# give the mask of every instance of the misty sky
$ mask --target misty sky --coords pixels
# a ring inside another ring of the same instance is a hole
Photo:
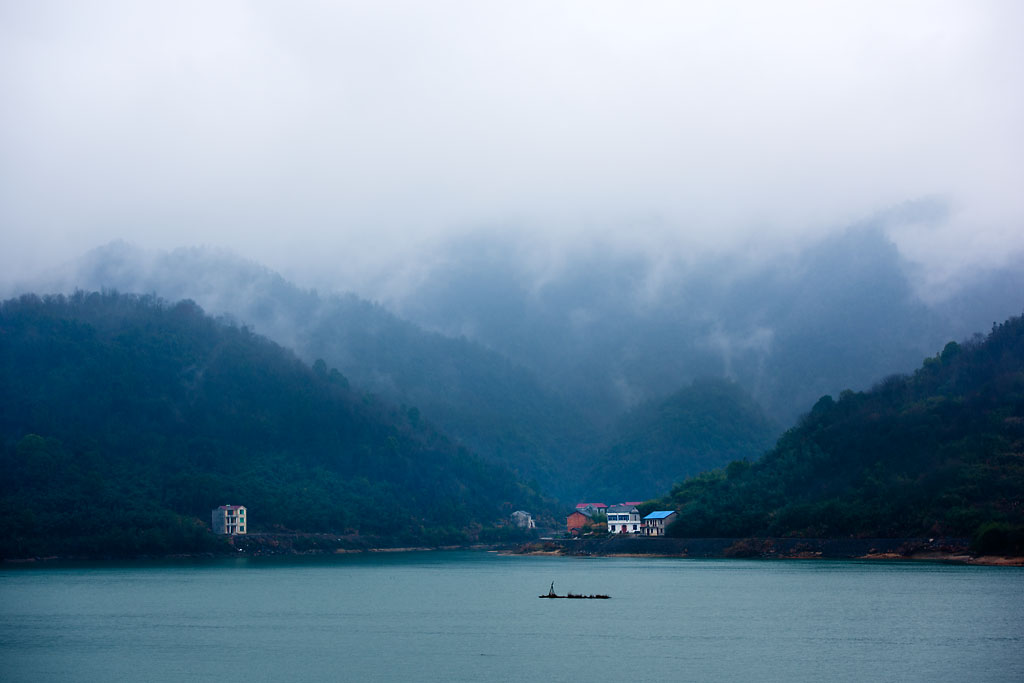
[[[514,233],[550,252],[593,240],[645,250],[696,254],[708,249],[772,253],[911,201],[937,199],[944,211],[906,212],[889,224],[893,240],[937,282],[970,269],[1021,258],[1024,247],[1024,9],[1024,3],[1008,2],[530,2],[191,2],[0,0],[0,278],[10,281],[117,238],[160,249],[196,244],[224,246],[286,272],[352,285],[381,268],[407,268],[432,246],[478,232]]]

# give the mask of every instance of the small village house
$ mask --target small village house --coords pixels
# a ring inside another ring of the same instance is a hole
[[[576,510],[567,517],[567,533],[574,536],[579,535],[588,526],[592,523],[591,515],[583,511]]]
[[[239,535],[246,534],[247,523],[246,518],[246,507],[239,505],[222,505],[212,511],[212,528],[213,532],[218,534]]]
[[[512,520],[515,525],[520,528],[535,529],[536,525],[531,513],[519,510],[512,513]]]
[[[567,532],[572,535],[579,535],[582,531],[588,527],[592,527],[600,523],[598,516],[606,513],[608,506],[603,503],[578,503],[575,507],[575,511],[567,519]]]
[[[578,503],[576,506],[576,510],[583,512],[591,517],[599,513],[606,513],[608,506],[603,503]]]
[[[675,511],[656,511],[649,514],[643,518],[641,527],[643,535],[650,536],[664,536],[667,526],[674,522],[677,515]]]
[[[641,534],[641,522],[638,509],[635,504],[625,503],[626,504],[613,505],[608,508],[607,517],[607,524],[609,533],[618,533]]]

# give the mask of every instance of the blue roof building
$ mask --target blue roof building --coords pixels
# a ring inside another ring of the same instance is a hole
[[[675,511],[655,511],[644,517],[642,521],[641,532],[647,536],[664,536],[667,526],[674,522],[677,514]]]

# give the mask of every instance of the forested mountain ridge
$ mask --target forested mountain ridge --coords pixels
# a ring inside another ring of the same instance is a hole
[[[200,248],[185,248],[167,252],[150,252],[119,242],[96,248],[52,278],[44,278],[40,288],[68,293],[77,289],[151,293],[170,301],[192,299],[213,315],[225,315],[290,349],[308,363],[321,359],[347,376],[356,387],[373,392],[389,402],[413,407],[442,431],[489,460],[518,471],[524,477],[537,479],[547,492],[573,496],[570,474],[575,455],[593,448],[600,438],[600,429],[523,366],[475,342],[425,330],[354,294],[326,295],[299,288],[275,272],[227,252]]]
[[[670,531],[675,536],[740,537],[753,536],[868,537],[973,536],[983,545],[1024,552],[1024,318],[1017,317],[993,328],[990,334],[961,344],[951,343],[910,376],[891,376],[866,392],[844,391],[837,400],[827,395],[761,459],[752,463],[736,461],[724,469],[694,477],[675,486],[669,496],[654,504],[678,509],[681,515]]]
[[[581,246],[581,255],[538,275],[511,243],[467,241],[442,254],[423,254],[425,278],[388,305],[412,321],[355,294],[323,294],[300,288],[273,271],[226,252],[196,247],[156,253],[117,242],[97,249],[61,271],[46,291],[71,291],[76,287],[153,293],[167,300],[192,299],[212,313],[231,317],[291,349],[308,364],[321,358],[361,388],[412,409],[470,450],[537,483],[536,487],[565,500],[600,497],[640,499],[645,493],[619,494],[627,484],[652,494],[700,467],[720,465],[724,459],[757,456],[743,430],[757,428],[759,416],[741,430],[729,430],[739,441],[714,440],[722,459],[699,456],[701,436],[682,432],[660,452],[674,454],[663,468],[620,447],[646,449],[629,418],[678,394],[699,377],[730,378],[782,429],[819,396],[848,387],[863,389],[880,376],[905,370],[945,340],[962,336],[967,321],[1003,308],[1015,290],[1013,267],[983,290],[966,289],[945,308],[926,305],[913,290],[905,263],[880,223],[852,228],[780,258],[750,263],[721,256],[702,260],[653,262],[641,254]],[[625,471],[617,464],[632,460],[638,467]],[[732,418],[725,414],[710,419],[723,424]],[[701,462],[685,463],[685,451]]]
[[[765,416],[761,408],[736,383],[716,378],[701,378],[666,399],[649,402],[628,413],[616,430],[617,438],[612,446],[594,458],[589,478],[589,490],[595,499],[622,500],[643,499],[665,490],[682,478],[723,466],[733,460],[757,459],[771,447],[777,428]]]
[[[286,350],[244,328],[209,318],[193,302],[166,303],[154,297],[80,292],[71,296],[21,297],[0,304],[0,552],[5,556],[56,553],[174,552],[203,549],[211,542],[205,531],[211,508],[229,502],[249,505],[253,530],[281,528],[342,533],[371,533],[423,542],[465,540],[522,505],[540,511],[546,503],[504,469],[484,462],[424,424],[414,410],[399,411],[352,389],[345,377],[322,362],[307,366]]]

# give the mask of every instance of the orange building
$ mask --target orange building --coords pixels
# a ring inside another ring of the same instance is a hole
[[[584,527],[591,523],[590,517],[579,511],[575,511],[567,517],[567,531],[572,535],[579,535]]]

